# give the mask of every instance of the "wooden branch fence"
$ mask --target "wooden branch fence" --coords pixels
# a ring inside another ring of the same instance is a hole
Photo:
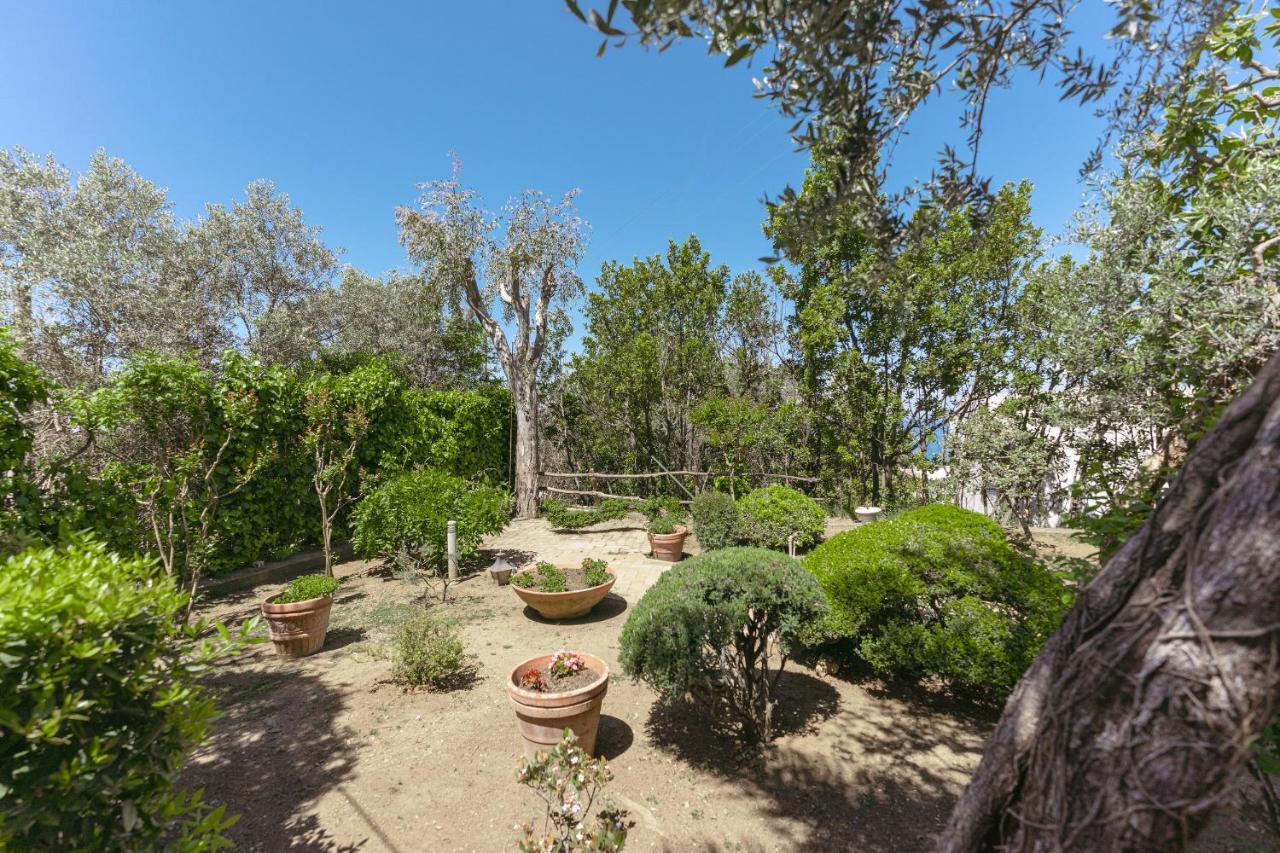
[[[697,478],[701,480],[697,490],[704,490],[710,478],[718,476],[735,476],[725,472],[677,470],[670,471],[631,473],[579,472],[540,472],[540,480],[573,480],[576,487],[583,478],[590,481],[591,489],[572,489],[542,484],[541,491],[557,495],[568,495],[606,499],[642,500],[641,496],[615,494],[594,489],[597,480],[620,481],[671,478],[684,488],[677,478],[682,477]],[[818,482],[817,478],[786,474],[742,472],[742,476],[812,484]],[[681,504],[689,504],[692,500],[681,500]]]

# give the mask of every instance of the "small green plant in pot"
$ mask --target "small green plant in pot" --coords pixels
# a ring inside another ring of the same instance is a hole
[[[511,586],[519,598],[547,619],[564,619],[584,615],[608,594],[615,580],[605,561],[588,558],[579,566],[558,566],[545,561],[539,562],[531,569],[523,570],[512,575]]]
[[[327,575],[303,575],[289,582],[279,594],[261,603],[261,610],[268,626],[270,637],[278,655],[288,660],[313,654],[322,648],[327,631],[334,593],[340,585],[336,579]]]
[[[686,515],[682,506],[676,499],[668,497],[650,499],[641,504],[640,509],[649,518],[648,533],[652,553],[655,559],[677,562],[682,558],[684,542],[688,531],[686,526],[681,523]]]

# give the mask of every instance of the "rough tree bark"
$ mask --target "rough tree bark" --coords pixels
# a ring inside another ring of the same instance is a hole
[[[1185,848],[1244,769],[1252,740],[1271,720],[1280,686],[1280,356],[1278,352],[1189,455],[1178,477],[1143,527],[1110,560],[1078,600],[1013,693],[977,771],[952,814],[943,842],[944,851],[1168,850]]]

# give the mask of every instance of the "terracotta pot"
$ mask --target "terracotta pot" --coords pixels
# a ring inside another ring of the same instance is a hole
[[[553,620],[574,618],[586,614],[606,596],[616,581],[616,576],[612,575],[606,583],[583,589],[564,592],[545,592],[530,588],[526,589],[512,583],[511,587],[522,600],[545,618]],[[561,565],[562,569],[569,568]]]
[[[682,525],[677,527],[676,532],[669,534],[659,534],[649,533],[648,536],[651,547],[653,558],[672,562],[676,562],[682,559],[684,542],[688,532],[688,528]]]
[[[264,600],[261,609],[268,626],[270,636],[278,656],[288,659],[303,657],[319,651],[323,645],[328,625],[333,600],[331,595],[298,602],[279,604]]]
[[[602,703],[608,687],[609,670],[604,661],[590,654],[580,653],[585,660],[588,668],[602,675],[600,679],[584,687],[562,692],[539,692],[526,690],[518,687],[521,676],[529,670],[545,668],[553,655],[544,655],[527,660],[515,667],[510,674],[507,685],[511,704],[516,714],[526,757],[532,758],[540,750],[549,749],[560,742],[564,728],[569,728],[574,732],[582,749],[589,754],[594,754]]]

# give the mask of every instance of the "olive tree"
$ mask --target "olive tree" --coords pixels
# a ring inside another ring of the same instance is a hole
[[[515,512],[520,517],[536,516],[539,466],[538,425],[539,407],[538,368],[547,346],[550,318],[584,294],[583,284],[575,269],[584,252],[586,223],[575,214],[573,189],[556,203],[536,191],[526,191],[496,215],[480,208],[476,192],[460,184],[456,162],[452,178],[423,184],[418,206],[397,209],[402,241],[412,259],[422,267],[424,279],[445,294],[448,303],[464,303],[484,331],[504,373],[515,405]]]

